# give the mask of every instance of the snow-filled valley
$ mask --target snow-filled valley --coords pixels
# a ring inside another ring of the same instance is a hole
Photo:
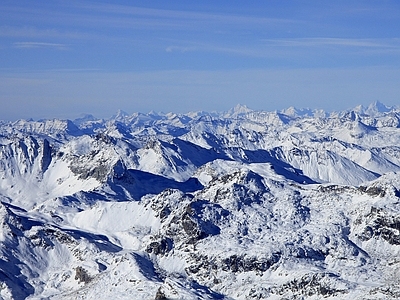
[[[74,120],[24,120],[0,123],[0,299],[349,299],[400,299],[400,109],[376,102],[365,108],[361,106],[347,111],[328,113],[318,110],[290,108],[279,112],[254,111],[240,105],[225,113],[192,112],[187,114],[137,113],[130,115],[120,111],[110,119],[98,119],[90,115]]]

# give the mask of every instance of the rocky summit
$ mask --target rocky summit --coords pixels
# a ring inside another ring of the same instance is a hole
[[[255,111],[241,105],[225,113],[194,112],[185,114],[168,113],[128,114],[120,112],[110,119],[98,119],[90,115],[74,120],[24,120],[0,123],[0,299],[346,299],[400,299],[400,109],[376,102],[365,108],[361,106],[346,111],[329,113],[318,110],[291,108],[276,112]]]

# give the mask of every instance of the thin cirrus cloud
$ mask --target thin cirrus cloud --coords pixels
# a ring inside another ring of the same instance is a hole
[[[16,48],[32,49],[45,48],[49,48],[61,50],[67,50],[69,45],[57,43],[36,42],[17,42],[12,45]]]
[[[34,39],[45,38],[52,38],[75,39],[84,39],[90,37],[83,32],[67,30],[61,30],[53,28],[39,28],[35,26],[0,26],[0,37],[15,38],[30,38]]]
[[[350,54],[355,51],[364,50],[364,54],[376,55],[377,53],[400,52],[400,39],[356,39],[334,38],[295,38],[293,39],[271,39],[261,40],[255,43],[247,45],[243,45],[233,44],[229,45],[216,42],[212,43],[204,43],[188,41],[176,41],[166,48],[166,52],[178,52],[182,53],[193,52],[210,52],[230,54],[241,56],[265,58],[279,57],[296,54],[298,55],[310,53],[324,49],[324,53],[340,51],[341,54],[346,53]]]
[[[175,45],[171,45],[165,48],[166,53],[181,53],[183,54],[191,52],[208,53],[215,53],[246,57],[255,58],[266,58],[274,56],[269,49],[263,45],[229,45],[216,42],[214,43],[204,43],[187,41],[185,42],[181,41],[176,43],[185,44],[187,46]]]
[[[358,47],[371,48],[399,48],[400,44],[400,40],[395,38],[393,39],[361,39],[331,38],[326,37],[322,38],[307,38],[285,39],[270,39],[264,40],[271,45],[278,46],[287,46],[291,47],[295,46],[300,47],[307,47],[330,46]]]
[[[288,31],[298,24],[308,27],[312,25],[311,21],[307,22],[295,16],[278,18],[253,16],[215,12],[198,12],[189,10],[148,8],[124,5],[99,3],[95,4],[73,2],[69,4],[63,4],[68,10],[59,10],[53,11],[50,6],[42,10],[34,9],[35,13],[27,14],[30,10],[24,7],[10,9],[15,13],[20,11],[37,24],[41,24],[44,15],[50,16],[43,19],[47,26],[40,28],[31,26],[17,27],[0,26],[0,36],[19,37],[23,36],[32,38],[47,37],[56,39],[67,38],[71,44],[75,39],[97,41],[104,44],[115,44],[119,43],[123,46],[130,43],[138,46],[143,45],[164,50],[168,53],[188,53],[192,52],[221,53],[252,57],[269,57],[278,51],[272,47],[296,48],[301,52],[302,48],[331,47],[351,47],[385,49],[395,50],[398,46],[398,41],[373,39],[353,39],[326,37],[275,38],[262,38],[271,32],[272,28],[280,32]],[[145,36],[150,32],[157,30],[161,36],[160,32],[166,32],[165,36],[175,35],[179,33],[191,39],[180,43],[165,43],[161,37],[159,40]],[[20,42],[15,43],[13,47],[22,48],[49,48],[66,49],[67,47],[56,40],[47,44]],[[261,37],[257,40],[240,42],[242,38],[238,32],[249,31],[258,31]],[[220,41],[216,36],[223,37]],[[280,58],[283,53],[277,53]]]
[[[155,24],[162,25],[168,25],[167,21],[173,21],[175,24],[196,25],[196,22],[218,23],[233,24],[237,26],[240,26],[244,24],[256,24],[260,25],[273,24],[298,23],[298,21],[292,19],[282,18],[260,17],[240,15],[219,13],[210,13],[185,10],[159,9],[127,6],[123,5],[105,4],[87,5],[81,4],[80,7],[83,8],[98,12],[100,15],[109,16],[110,20],[115,18],[118,19],[122,16],[143,18],[141,20],[150,20],[153,22],[161,19],[161,22],[155,22]],[[178,21],[186,21],[185,23],[181,23]]]
[[[62,9],[55,9],[50,6],[45,6],[40,9],[36,7],[3,7],[3,11],[0,16],[4,16],[5,25],[0,26],[0,37],[18,38],[22,37],[33,38],[51,38],[55,39],[62,38],[70,40],[85,40],[96,41],[106,44],[114,44],[118,42],[124,44],[138,37],[148,41],[142,44],[158,44],[155,40],[149,41],[151,34],[166,36],[179,34],[192,36],[197,40],[206,39],[211,35],[219,35],[223,32],[232,39],[237,30],[247,30],[262,29],[272,27],[278,27],[282,28],[297,21],[291,19],[279,18],[259,17],[217,12],[209,13],[175,9],[159,9],[138,7],[125,5],[107,4],[88,4],[73,2],[68,4],[64,3]],[[175,48],[181,45],[163,45],[167,52],[176,50],[186,52],[204,49],[210,50],[209,47],[185,47],[181,49]],[[22,45],[22,47],[37,47],[37,46]],[[216,45],[215,49],[223,47]],[[19,27],[13,24],[21,24]],[[166,35],[160,33],[166,31]]]
[[[150,30],[161,29],[159,30],[173,29],[178,30],[199,29],[210,26],[232,26],[236,27],[247,26],[265,26],[281,24],[282,25],[300,22],[295,20],[286,18],[260,17],[216,12],[198,12],[189,10],[148,8],[124,5],[99,3],[95,4],[72,2],[70,3],[64,3],[60,9],[54,9],[54,7],[46,6],[40,9],[35,7],[16,7],[6,6],[2,8],[5,19],[12,18],[21,22],[27,21],[29,22],[49,24],[64,26],[80,26],[82,29],[95,28],[100,31],[103,28],[111,28],[132,29],[136,28]]]
[[[192,46],[188,47],[176,46],[170,46],[166,47],[165,51],[170,53],[174,52],[178,52],[185,53],[191,51],[195,51],[199,49],[198,47]]]

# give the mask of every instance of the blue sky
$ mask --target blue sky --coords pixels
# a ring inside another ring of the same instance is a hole
[[[23,118],[76,118],[82,113],[91,113],[99,117],[110,117],[120,108],[128,113],[157,111],[182,113],[195,110],[224,111],[240,103],[254,109],[278,110],[293,106],[300,108],[316,108],[331,111],[346,109],[361,104],[366,105],[377,100],[389,105],[399,105],[400,95],[400,1],[306,1],[111,1],[60,1],[22,1],[1,0],[0,8],[0,120],[12,120]]]

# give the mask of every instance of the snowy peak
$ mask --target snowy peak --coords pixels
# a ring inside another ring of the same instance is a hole
[[[393,110],[394,109],[393,107],[389,107],[385,105],[378,101],[374,101],[376,102],[370,104],[365,111],[365,114],[372,116],[376,116],[381,115],[385,113],[387,113]]]
[[[367,106],[367,107],[360,105],[351,110],[357,113],[365,115],[372,117],[377,117],[382,116],[392,111],[394,111],[397,109],[393,106],[390,107],[378,101],[375,101]]]
[[[111,119],[114,119],[118,121],[122,121],[126,118],[130,116],[128,113],[122,110],[118,110],[116,114],[117,115],[112,116]]]
[[[246,105],[237,104],[234,108],[230,109],[225,115],[227,117],[233,118],[245,115],[246,114],[252,112],[251,108],[250,110]]]
[[[321,115],[325,115],[326,114],[322,111],[312,110],[308,108],[299,109],[294,107],[289,107],[289,108],[282,110],[281,113],[291,117],[311,117],[317,114]]]

